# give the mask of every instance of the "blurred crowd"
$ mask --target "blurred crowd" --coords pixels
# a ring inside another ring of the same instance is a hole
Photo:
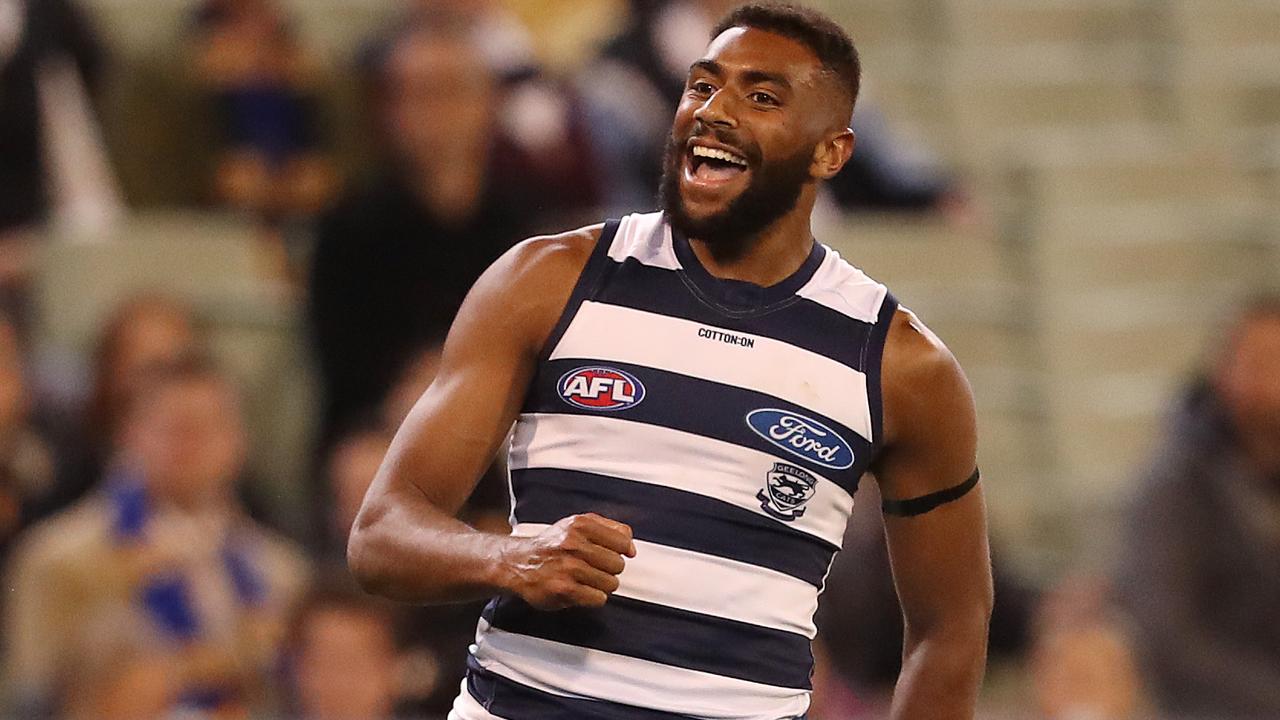
[[[100,718],[293,716],[318,718],[443,717],[458,687],[479,606],[415,608],[385,604],[358,593],[344,571],[346,535],[394,431],[434,375],[440,344],[468,288],[485,267],[521,237],[655,206],[661,150],[686,72],[727,0],[631,0],[627,19],[584,65],[568,73],[545,70],[519,17],[497,0],[405,0],[396,17],[365,43],[343,70],[359,88],[350,128],[328,123],[319,96],[326,71],[311,57],[287,6],[274,0],[201,0],[188,17],[184,76],[202,101],[209,163],[196,204],[251,218],[302,297],[322,401],[305,495],[310,532],[287,537],[256,504],[246,460],[252,441],[237,384],[215,361],[200,313],[177,298],[144,292],[117,306],[101,329],[83,382],[52,392],[31,341],[37,321],[30,285],[41,271],[39,246],[49,232],[85,232],[126,211],[95,118],[111,53],[76,0],[0,0],[0,512],[2,715]],[[1280,592],[1280,300],[1263,298],[1243,309],[1173,413],[1165,443],[1137,478],[1123,551],[1110,574],[1070,577],[1041,588],[1004,570],[996,537],[997,602],[991,637],[992,658],[1030,669],[1030,712],[1049,718],[1280,717],[1280,627],[1274,623]],[[902,631],[872,482],[866,482],[820,610],[813,720],[882,716],[899,667]],[[896,142],[872,95],[852,119],[860,141],[853,163],[826,189],[825,212],[924,212],[960,219],[968,202],[963,188]],[[464,519],[503,532],[508,510],[503,468],[495,466],[481,479]],[[342,133],[363,135],[368,172],[354,173],[334,155]]]

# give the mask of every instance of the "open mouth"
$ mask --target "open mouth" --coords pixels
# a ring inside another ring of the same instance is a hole
[[[686,156],[686,173],[688,179],[698,184],[709,185],[718,185],[732,181],[749,171],[749,164],[746,158],[732,151],[700,145],[693,145]]]

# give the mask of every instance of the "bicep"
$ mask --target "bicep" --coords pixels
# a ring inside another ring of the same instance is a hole
[[[518,245],[491,266],[467,295],[444,344],[439,372],[427,391],[419,399],[400,428],[366,498],[366,505],[382,496],[404,492],[419,493],[441,511],[456,514],[495,455],[519,413],[536,367],[538,351],[562,311],[582,265],[582,246],[544,242]]]
[[[909,624],[929,625],[956,612],[987,613],[992,590],[985,506],[981,483],[956,498],[946,492],[963,484],[976,468],[976,416],[971,389],[953,356],[917,320],[908,316],[895,331],[900,337],[887,347],[885,357],[885,420],[889,442],[875,470],[884,499],[902,501],[933,496],[947,499],[929,510],[914,516],[885,515],[886,536],[897,590]]]
[[[521,309],[512,307],[512,294],[503,287],[501,262],[483,276],[464,302],[444,345],[439,373],[399,428],[369,494],[417,491],[438,508],[452,515],[461,507],[502,443],[517,414],[533,371],[534,355],[529,349],[527,335],[513,319]]]

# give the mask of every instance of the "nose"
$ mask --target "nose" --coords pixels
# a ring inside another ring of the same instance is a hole
[[[696,109],[694,116],[697,121],[706,126],[711,127],[736,128],[737,124],[736,118],[729,107],[726,93],[722,90],[714,93]]]

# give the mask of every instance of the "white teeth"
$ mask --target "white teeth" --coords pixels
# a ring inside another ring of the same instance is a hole
[[[693,148],[693,155],[697,157],[701,157],[720,160],[745,167],[748,165],[747,161],[743,158],[723,150],[695,145]]]

